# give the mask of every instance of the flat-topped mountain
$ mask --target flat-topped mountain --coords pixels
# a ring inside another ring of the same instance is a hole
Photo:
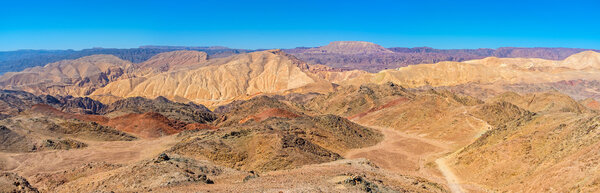
[[[331,43],[328,45],[319,47],[306,50],[305,53],[314,53],[337,54],[343,54],[347,55],[356,54],[372,54],[389,53],[393,53],[393,52],[379,45],[370,42],[358,41],[336,41]]]

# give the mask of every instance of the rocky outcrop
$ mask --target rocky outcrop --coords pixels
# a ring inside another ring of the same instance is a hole
[[[134,113],[138,113],[154,112],[159,113],[173,120],[176,120],[188,123],[209,123],[216,119],[217,116],[204,106],[192,103],[181,103],[173,102],[163,97],[158,97],[154,99],[148,99],[140,97],[133,97],[131,98],[123,99],[110,104],[98,113],[110,116]]]
[[[35,151],[37,148],[34,140],[30,138],[16,132],[10,129],[5,126],[0,126],[0,138],[1,136],[0,150],[6,152],[28,152]]]
[[[92,99],[88,97],[74,97],[68,96],[66,97],[59,97],[58,102],[60,103],[56,103],[52,106],[58,107],[61,110],[65,112],[77,113],[84,114],[98,114],[103,111],[106,106],[102,103],[98,101]],[[47,97],[53,97],[48,95],[47,95]]]
[[[156,189],[181,186],[197,184],[207,185],[208,184],[214,184],[213,178],[218,178],[225,175],[242,175],[246,173],[219,166],[203,161],[199,161],[176,155],[170,155],[162,154],[151,160],[144,160],[118,169],[100,177],[95,180],[97,183],[83,180],[79,180],[59,186],[54,189],[58,192],[68,191],[79,192],[104,191],[121,191],[125,192],[136,191],[151,191]]]
[[[2,141],[0,144],[0,151],[5,152],[32,152],[50,150],[65,150],[82,148],[87,147],[87,144],[76,140],[70,139],[65,139],[55,138],[48,136],[38,137],[40,136],[31,135],[31,136],[14,130],[0,124],[0,133],[2,137]]]
[[[30,193],[36,193],[40,191],[31,185],[26,179],[14,173],[6,172],[2,172],[4,173],[0,173],[0,192],[9,192]]]
[[[303,165],[327,162],[343,158],[340,155],[349,150],[374,145],[383,138],[382,134],[335,115],[309,116],[295,108],[273,97],[260,96],[250,100],[237,102],[229,105],[221,111],[224,115],[214,123],[222,129],[214,131],[200,131],[193,133],[181,133],[182,141],[176,145],[169,151],[198,159],[206,159],[225,166],[243,170],[266,171],[295,168]]]
[[[34,106],[27,112],[35,116],[42,116],[30,121],[35,121],[50,124],[48,129],[55,133],[61,133],[83,137],[91,137],[96,135],[96,139],[109,140],[132,140],[136,138],[131,135],[143,138],[155,138],[175,134],[188,129],[205,129],[197,123],[188,123],[176,120],[170,119],[163,115],[155,112],[131,113],[110,117],[99,115],[84,115],[80,114],[63,112],[47,105],[38,104]],[[52,123],[52,121],[43,121],[47,117],[53,118],[62,123]],[[72,124],[64,122],[76,121]],[[129,134],[121,133],[125,132]]]
[[[0,90],[0,113],[9,116],[13,116],[28,109],[37,104],[43,104],[48,105],[66,112],[86,114],[96,114],[102,110],[106,105],[87,97],[78,97],[66,96],[64,97],[48,95],[43,95],[37,96],[28,92],[8,90]]]
[[[504,101],[499,102],[487,103],[479,107],[476,111],[472,112],[475,116],[485,121],[489,124],[493,126],[497,127],[525,116],[532,116],[536,114],[531,112],[530,112],[519,107],[509,102]]]
[[[316,110],[321,113],[325,113],[338,115],[348,117],[356,116],[371,111],[379,110],[394,105],[399,104],[403,101],[414,97],[414,94],[402,86],[392,83],[388,83],[380,85],[372,84],[366,84],[358,86],[350,86],[338,87],[336,91],[328,94],[315,97],[305,103],[306,108]]]
[[[0,90],[0,114],[7,116],[11,115],[15,115],[27,109],[36,104],[42,103],[46,102],[41,98],[28,92],[20,91],[4,90]]]

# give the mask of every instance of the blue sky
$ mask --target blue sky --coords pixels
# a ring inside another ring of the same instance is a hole
[[[575,47],[600,49],[600,1],[558,1],[554,0],[538,1],[483,1],[351,1],[288,1],[284,0],[270,1],[255,0],[251,1],[179,1],[175,0],[165,1],[110,0],[100,1],[4,1],[0,2],[0,50],[33,49],[78,49],[96,47],[119,48],[130,48],[142,45],[166,45],[199,46],[219,45],[235,48],[291,48],[301,46],[317,46],[324,45],[331,41],[348,40],[370,41],[388,47],[410,47],[427,46],[437,48],[495,48],[505,46],[532,47]]]

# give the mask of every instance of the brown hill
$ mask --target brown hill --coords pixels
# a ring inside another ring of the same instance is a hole
[[[515,58],[490,58],[461,62],[443,62],[432,64],[425,64],[413,65],[393,70],[386,70],[376,73],[361,73],[357,76],[352,76],[347,79],[334,78],[329,80],[334,81],[339,84],[348,84],[359,85],[367,83],[374,83],[381,84],[387,82],[393,82],[408,87],[414,87],[431,86],[435,87],[446,86],[456,86],[470,83],[485,84],[491,84],[495,83],[508,85],[521,83],[528,84],[539,84],[553,82],[575,80],[581,79],[590,81],[599,79],[600,69],[596,67],[599,65],[594,58],[597,57],[598,53],[590,51],[574,55],[569,58],[562,61],[545,60],[541,59]],[[347,72],[329,72],[329,74],[341,74],[339,75],[329,75],[326,77],[346,77]],[[572,64],[571,60],[575,61],[584,60],[585,63]]]
[[[225,115],[214,123],[221,128],[215,131],[204,131],[183,135],[182,141],[174,146],[170,151],[174,153],[198,159],[207,159],[221,165],[238,169],[260,171],[268,171],[295,168],[303,165],[327,162],[343,158],[339,155],[351,149],[373,145],[381,139],[381,134],[337,116],[332,115],[310,116],[304,114],[293,107],[272,97],[260,96],[247,101],[243,101],[232,104],[224,114]]]
[[[84,148],[88,146],[87,144],[73,139],[67,138],[65,139],[60,136],[67,136],[59,132],[59,138],[57,135],[50,136],[36,133],[34,134],[30,133],[33,132],[44,130],[48,131],[54,128],[48,128],[49,124],[43,123],[36,123],[37,120],[30,120],[26,122],[22,124],[33,124],[33,128],[24,128],[17,124],[12,123],[10,119],[4,120],[0,123],[0,131],[1,137],[0,148],[0,152],[22,153],[27,152],[36,152],[48,150],[64,150]]]
[[[163,96],[171,100],[187,102],[188,101],[207,105],[222,104],[229,102],[235,99],[242,99],[264,93],[279,93],[313,91],[324,92],[332,89],[332,85],[326,81],[309,72],[306,64],[278,50],[272,50],[238,55],[227,58],[222,58],[208,61],[211,65],[190,70],[161,73],[153,76],[126,79],[117,81],[95,91],[92,95],[102,101],[104,95],[123,97],[142,96],[148,98],[155,98],[159,96]]]
[[[485,121],[491,125],[498,127],[502,125],[525,116],[531,116],[535,114],[519,107],[509,102],[505,101],[500,101],[502,102],[497,102],[487,103],[478,107],[474,112],[473,110],[473,115]]]
[[[600,53],[592,51],[587,51],[579,53],[570,56],[564,60],[563,59],[562,65],[566,67],[577,69],[581,69],[592,68],[599,69],[600,67]]]
[[[230,126],[249,121],[254,120],[259,122],[270,117],[275,117],[294,118],[304,114],[291,106],[285,103],[281,100],[276,99],[275,97],[263,96],[259,96],[248,100],[242,101],[237,101],[220,107],[215,110],[215,112],[222,114],[222,117],[216,120],[215,123],[218,126]],[[264,113],[272,110],[273,113]],[[276,112],[280,112],[283,114],[276,114]],[[261,115],[260,117],[256,117],[257,115]]]
[[[142,191],[163,192],[229,192],[277,192],[291,189],[301,191],[354,192],[447,192],[441,184],[434,183],[422,178],[394,174],[381,169],[364,159],[335,161],[335,162],[307,166],[291,170],[262,173],[240,171],[220,166],[204,161],[199,161],[174,154],[162,154],[152,159],[144,160],[125,166],[103,163],[85,164],[74,169],[47,174],[38,175],[32,178],[33,184],[38,186],[43,191],[69,192],[110,191],[137,192]]]
[[[439,89],[450,90],[453,92],[460,93],[476,97],[482,99],[482,100],[489,99],[507,92],[512,92],[524,95],[531,93],[558,92],[565,94],[576,100],[582,100],[589,99],[600,100],[600,81],[594,80],[575,79],[573,80],[565,80],[553,82],[535,83],[527,83],[507,84],[499,82],[493,83],[476,83],[476,82],[452,86],[435,87],[434,89]],[[432,88],[430,87],[422,87],[425,88]]]
[[[298,115],[293,113],[282,109],[274,108],[270,108],[256,114],[251,115],[239,121],[239,123],[244,123],[251,120],[259,122],[266,120],[268,118],[274,117],[291,118],[295,118],[300,116]]]
[[[385,48],[371,43],[359,42],[344,42],[342,43],[358,46],[341,46],[340,43],[333,42],[329,45],[315,48],[302,48],[304,47],[284,50],[311,64],[319,64],[347,70],[361,70],[373,73],[388,69],[394,69],[410,65],[436,63],[446,61],[461,62],[476,59],[482,59],[487,57],[508,58],[537,58],[549,60],[562,60],[571,55],[591,49],[563,48],[531,48],[503,47],[496,49],[437,49],[426,47],[405,48],[399,47]],[[592,50],[597,52],[599,50]]]
[[[0,119],[3,117],[8,117],[16,115],[21,112],[25,111],[37,104],[46,104],[65,112],[84,114],[96,114],[106,107],[105,105],[87,97],[76,97],[68,96],[64,97],[47,95],[43,95],[37,96],[27,92],[22,91],[0,90]]]
[[[562,192],[570,191],[597,192],[599,187],[594,183],[599,177],[596,162],[598,155],[590,153],[598,150],[598,135],[595,128],[599,124],[597,114],[579,114],[571,112],[554,112],[532,116],[527,115],[487,132],[478,140],[450,158],[452,167],[458,176],[464,180],[482,185],[493,191],[523,191],[527,192],[554,191]]]
[[[515,93],[511,92],[507,92],[487,100],[490,101],[503,101],[511,103],[529,111],[539,113],[569,112],[580,113],[589,112],[585,107],[567,95],[561,93],[556,91],[550,91],[552,92],[534,93],[530,93],[522,95]]]
[[[2,141],[0,144],[0,150],[6,152],[27,152],[34,151],[37,149],[36,140],[26,136],[18,133],[10,129],[5,126],[0,126],[0,132],[2,137]]]
[[[149,112],[154,112],[159,113],[173,120],[176,120],[187,123],[209,123],[216,119],[216,115],[204,106],[191,103],[184,104],[171,101],[163,97],[158,97],[154,99],[148,99],[140,97],[131,97],[114,102],[106,106],[103,110],[97,113],[110,117],[113,117],[133,113],[139,114]]]
[[[16,174],[7,172],[2,172],[4,173],[0,173],[0,191],[3,192],[16,192],[31,193],[35,193],[39,192],[36,188],[32,187],[32,185],[24,178]]]
[[[32,94],[27,92],[22,91],[0,90],[0,115],[4,115],[0,117],[0,118],[18,114],[18,113],[23,111],[27,109],[36,104],[45,103],[43,99]]]
[[[159,188],[163,188],[193,184],[211,185],[216,180],[228,177],[235,177],[242,178],[249,173],[222,167],[203,161],[197,161],[192,159],[171,155],[162,154],[151,160],[145,160],[126,166],[104,172],[103,175],[97,176],[90,174],[82,178],[89,177],[94,181],[86,180],[74,180],[64,185],[58,186],[55,191],[60,192],[81,192],[104,191],[114,191],[116,190],[125,192],[136,191],[151,191]]]
[[[28,111],[30,113],[39,114],[47,116],[60,118],[63,119],[75,119],[88,121],[100,123],[104,123],[108,122],[109,118],[103,116],[97,115],[86,115],[73,113],[69,113],[61,111],[51,106],[44,104],[36,104],[31,107]]]
[[[68,95],[81,96],[92,93],[96,89],[116,80],[125,73],[125,69],[132,64],[111,55],[94,55],[84,57],[74,60],[66,60],[49,64],[43,67],[28,68],[23,71],[6,73],[0,77],[0,88],[9,89],[22,90],[36,94]]]
[[[17,116],[1,121],[0,123],[16,131],[32,136],[41,135],[49,137],[62,138],[66,137],[94,141],[126,141],[135,140],[136,138],[130,135],[110,127],[101,125],[95,122],[91,122],[83,120],[69,119],[33,114],[25,114]]]
[[[114,117],[108,117],[100,115],[86,115],[63,112],[47,105],[41,104],[33,106],[28,112],[30,113],[39,114],[50,117],[53,117],[70,120],[71,119],[87,121],[114,128],[117,130],[121,131],[143,138],[155,138],[163,136],[175,134],[188,129],[205,129],[206,127],[199,125],[192,125],[186,128],[187,123],[175,120],[172,120],[159,113],[154,112],[132,113]]]
[[[485,130],[484,123],[474,118],[468,114],[470,109],[482,102],[472,97],[459,95],[444,91],[412,91],[393,83],[379,84],[367,84],[359,86],[352,86],[338,87],[335,92],[329,94],[316,97],[306,103],[305,107],[321,113],[330,113],[350,118],[359,123],[366,125],[392,129],[408,133],[427,136],[434,139],[456,143],[469,143],[472,137],[482,130]]]
[[[142,138],[155,138],[163,136],[175,134],[180,132],[185,129],[186,124],[170,120],[166,117],[158,113],[132,114],[134,113],[112,118],[104,124],[115,128],[121,131],[133,134]]]
[[[311,101],[307,101],[306,107],[310,109],[316,110],[321,113],[326,113],[355,118],[360,116],[366,113],[375,111],[379,109],[386,108],[400,103],[414,97],[414,94],[410,92],[403,87],[392,83],[387,83],[382,85],[368,84],[357,86],[351,86],[338,88],[336,91],[325,95],[313,98]]]
[[[586,107],[592,110],[599,111],[600,111],[600,102],[597,101],[591,98],[590,98],[580,101],[581,104]]]

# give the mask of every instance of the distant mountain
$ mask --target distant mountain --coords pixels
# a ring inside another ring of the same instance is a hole
[[[506,47],[495,49],[482,48],[478,49],[436,49],[428,47],[419,47],[411,48],[397,47],[385,48],[374,43],[358,41],[337,41],[321,47],[301,47],[283,50],[311,64],[320,64],[343,69],[356,69],[374,72],[386,69],[391,69],[414,64],[433,63],[444,61],[462,61],[476,59],[480,59],[491,56],[505,58],[503,57],[514,58],[520,57],[529,58],[538,58],[556,60],[561,60],[573,54],[592,49],[569,48],[528,48]],[[264,51],[264,49],[252,50],[231,48],[220,46],[167,46],[145,45],[138,48],[125,49],[107,48],[97,48],[78,50],[24,50],[0,52],[0,75],[6,72],[16,72],[31,67],[40,66],[66,59],[76,59],[81,57],[99,54],[107,54],[114,55],[121,59],[136,63],[141,63],[160,53],[181,50],[199,51],[204,52],[211,58],[216,58],[257,51]]]
[[[304,53],[320,53],[341,54],[372,54],[389,53],[393,53],[393,51],[387,49],[379,45],[370,42],[356,41],[336,41],[332,42],[328,45],[320,47],[307,49]]]
[[[161,96],[180,102],[194,102],[207,105],[224,104],[236,99],[244,99],[261,94],[293,92],[329,92],[334,86],[329,82],[315,74],[315,72],[333,70],[328,67],[318,65],[310,66],[294,57],[279,50],[270,50],[237,55],[229,57],[208,59],[206,52],[190,51],[175,51],[158,54],[145,62],[134,64],[111,55],[95,55],[83,57],[75,60],[65,60],[40,67],[29,68],[20,72],[10,72],[0,76],[0,88],[5,89],[26,91],[37,95],[48,94],[58,96],[90,96],[105,103],[110,103],[124,98],[139,96],[150,98],[155,98]]]
[[[139,48],[124,49],[108,48],[102,48],[84,49],[79,51],[73,50],[24,50],[0,52],[0,75],[6,72],[15,72],[23,70],[30,67],[41,66],[62,60],[75,59],[87,56],[101,54],[108,54],[116,56],[121,59],[136,63],[144,62],[153,56],[160,53],[181,50],[190,50],[206,52],[210,57],[224,57],[236,54],[251,52],[254,50],[234,49],[223,47],[194,47],[172,46],[142,46]]]
[[[26,69],[20,72],[10,72],[0,76],[0,87],[13,90],[22,90],[38,94],[69,95],[73,95],[77,96],[86,95],[92,92],[96,89],[116,80],[126,72],[124,71],[132,65],[129,61],[122,60],[112,55],[92,55],[73,60],[65,60],[49,64],[42,67],[40,66]]]
[[[344,41],[340,42],[333,42],[328,45],[314,48],[302,47],[284,50],[287,52],[310,64],[321,64],[336,68],[351,70],[364,70],[370,72],[377,72],[386,69],[392,69],[415,64],[435,63],[443,61],[463,61],[488,57],[513,58],[537,58],[553,60],[561,60],[573,54],[592,49],[566,48],[528,48],[506,47],[495,49],[489,49],[485,48],[477,49],[437,49],[426,47],[405,48],[401,47],[384,48],[381,46],[369,42],[349,41]]]
[[[446,61],[433,64],[423,64],[413,65],[396,69],[385,70],[377,73],[371,73],[361,74],[341,81],[333,80],[338,84],[347,84],[360,85],[369,82],[381,84],[390,81],[408,87],[412,87],[431,86],[435,87],[446,86],[453,86],[470,83],[493,84],[491,83],[513,84],[526,83],[524,84],[537,83],[543,83],[581,79],[588,80],[599,80],[597,74],[600,70],[599,52],[587,51],[570,56],[563,60],[549,60],[533,58],[502,58],[490,57],[478,60],[472,60],[461,62],[452,62]],[[350,72],[330,72],[329,77],[347,77],[343,75]],[[335,76],[330,74],[341,74]]]

